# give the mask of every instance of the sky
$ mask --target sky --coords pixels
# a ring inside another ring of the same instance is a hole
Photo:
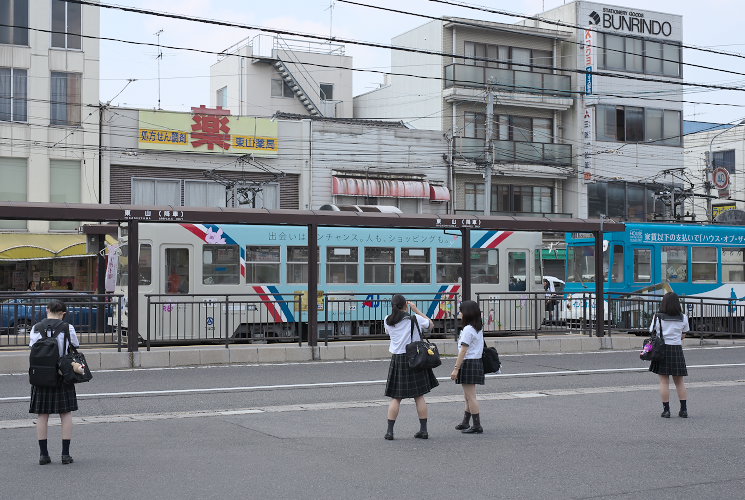
[[[179,2],[153,2],[149,0],[118,0],[115,4],[296,32],[388,44],[393,37],[430,20],[419,17],[387,12],[343,3],[329,0],[285,0],[281,2],[246,0],[183,0]],[[157,108],[159,88],[162,109],[184,111],[195,105],[209,104],[209,67],[216,62],[218,56],[165,48],[160,64],[160,85],[158,81],[157,47],[102,41],[100,99],[113,105],[143,108]],[[259,33],[251,30],[223,27],[101,8],[101,36],[139,42],[157,43],[156,32],[162,30],[159,41],[164,45],[195,48],[218,52]],[[624,0],[613,3],[621,6],[683,15],[683,44],[745,54],[741,12],[742,0]],[[685,105],[685,119],[726,123],[745,119],[745,92],[691,88],[686,90],[685,99],[699,103]],[[745,87],[745,57],[730,57],[685,49],[684,62],[725,69],[744,74],[740,75],[684,66],[685,81]],[[455,16],[509,23],[518,22],[517,18],[503,16],[421,0],[358,0],[364,3],[436,16]],[[530,15],[562,5],[566,0],[470,0],[471,4]],[[390,53],[386,50],[347,44],[345,54],[353,57],[354,68],[390,71]],[[381,74],[356,71],[354,75],[354,95],[375,89],[384,80]],[[127,79],[135,79],[128,86]]]

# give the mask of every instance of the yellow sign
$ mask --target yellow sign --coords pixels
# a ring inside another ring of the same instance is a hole
[[[269,119],[241,116],[231,116],[229,112],[218,107],[214,109],[203,107],[192,108],[193,113],[183,113],[160,111],[139,111],[139,127],[138,148],[144,149],[179,152],[233,154],[237,155],[250,153],[258,157],[276,157],[278,153],[278,123]]]
[[[713,217],[717,217],[719,215],[723,212],[732,209],[736,209],[736,204],[727,204],[725,205],[717,205],[712,207],[712,211]]]
[[[301,311],[307,312],[309,303],[308,298],[308,290],[297,290],[292,293],[301,295]],[[317,293],[317,311],[324,311],[324,292],[320,290]],[[298,311],[296,306],[296,313]]]

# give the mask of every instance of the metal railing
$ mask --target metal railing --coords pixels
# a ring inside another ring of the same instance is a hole
[[[282,45],[292,51],[336,55],[344,55],[345,51],[345,46],[341,44],[315,41],[315,40],[296,38],[288,38],[277,35],[258,34],[253,36],[247,37],[235,43],[222,51],[217,58],[223,58],[226,56],[237,52],[244,47],[249,46],[252,48],[252,55],[263,57],[274,57],[273,51]]]
[[[562,97],[571,97],[571,80],[569,76],[554,74],[461,64],[451,64],[445,66],[444,88],[459,87],[474,87],[481,88],[490,85],[496,89],[508,92],[545,94]]]
[[[122,346],[122,329],[118,320],[121,316],[123,295],[113,294],[97,294],[90,292],[45,291],[41,292],[0,292],[0,346],[28,346],[32,327],[47,316],[46,306],[53,299],[61,300],[66,305],[67,311],[64,319],[74,327],[81,345],[117,345],[120,351]]]
[[[503,162],[529,164],[539,164],[565,166],[570,166],[572,162],[572,148],[570,144],[493,140],[493,159],[495,163]],[[462,137],[457,140],[457,151],[463,158],[474,160],[485,158],[486,139]]]

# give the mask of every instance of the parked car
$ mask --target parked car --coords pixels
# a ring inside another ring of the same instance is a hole
[[[0,295],[0,331],[10,334],[27,335],[30,331],[32,326],[46,317],[46,305],[52,298],[58,298],[67,304],[67,313],[65,320],[72,324],[76,330],[81,332],[102,331],[103,327],[100,329],[96,328],[96,323],[99,307],[104,306],[104,320],[102,325],[107,325],[113,309],[110,304],[100,304],[96,295],[80,292],[54,292],[35,293],[31,292]]]

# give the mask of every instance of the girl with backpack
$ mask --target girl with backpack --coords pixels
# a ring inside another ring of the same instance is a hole
[[[48,423],[50,414],[59,414],[61,421],[62,444],[61,463],[66,464],[74,463],[69,451],[72,434],[72,411],[78,410],[76,394],[74,384],[63,384],[60,376],[55,386],[31,386],[31,396],[29,413],[37,414],[36,428],[40,454],[39,464],[44,465],[51,462],[47,446]],[[69,330],[69,339],[72,346],[79,347],[79,342],[74,327],[63,320],[66,313],[66,306],[61,300],[53,299],[47,304],[47,318],[33,326],[30,335],[30,347],[48,337],[53,336],[56,341],[60,358],[66,353],[67,347],[64,333]]]
[[[427,423],[428,411],[424,395],[439,384],[431,369],[413,370],[409,367],[406,355],[406,345],[411,342],[421,340],[418,330],[432,328],[433,322],[425,315],[411,302],[407,302],[404,296],[397,294],[391,298],[392,312],[384,319],[384,328],[390,339],[390,345],[389,350],[392,354],[385,391],[385,395],[391,398],[387,415],[388,429],[384,437],[387,440],[394,440],[393,428],[399,412],[401,400],[407,398],[414,398],[420,424],[420,429],[413,437],[421,439],[428,439]],[[418,323],[419,329],[415,328],[413,321]],[[413,316],[408,312],[413,311]]]
[[[467,300],[462,302],[460,308],[462,329],[458,338],[459,353],[455,363],[455,367],[451,374],[451,379],[462,386],[465,402],[465,409],[463,421],[454,428],[468,434],[475,433],[480,435],[484,431],[480,423],[480,409],[476,393],[476,384],[483,385],[485,382],[485,377],[482,356],[484,347],[483,328],[483,323],[479,306],[475,301]],[[474,424],[468,426],[472,417]]]

